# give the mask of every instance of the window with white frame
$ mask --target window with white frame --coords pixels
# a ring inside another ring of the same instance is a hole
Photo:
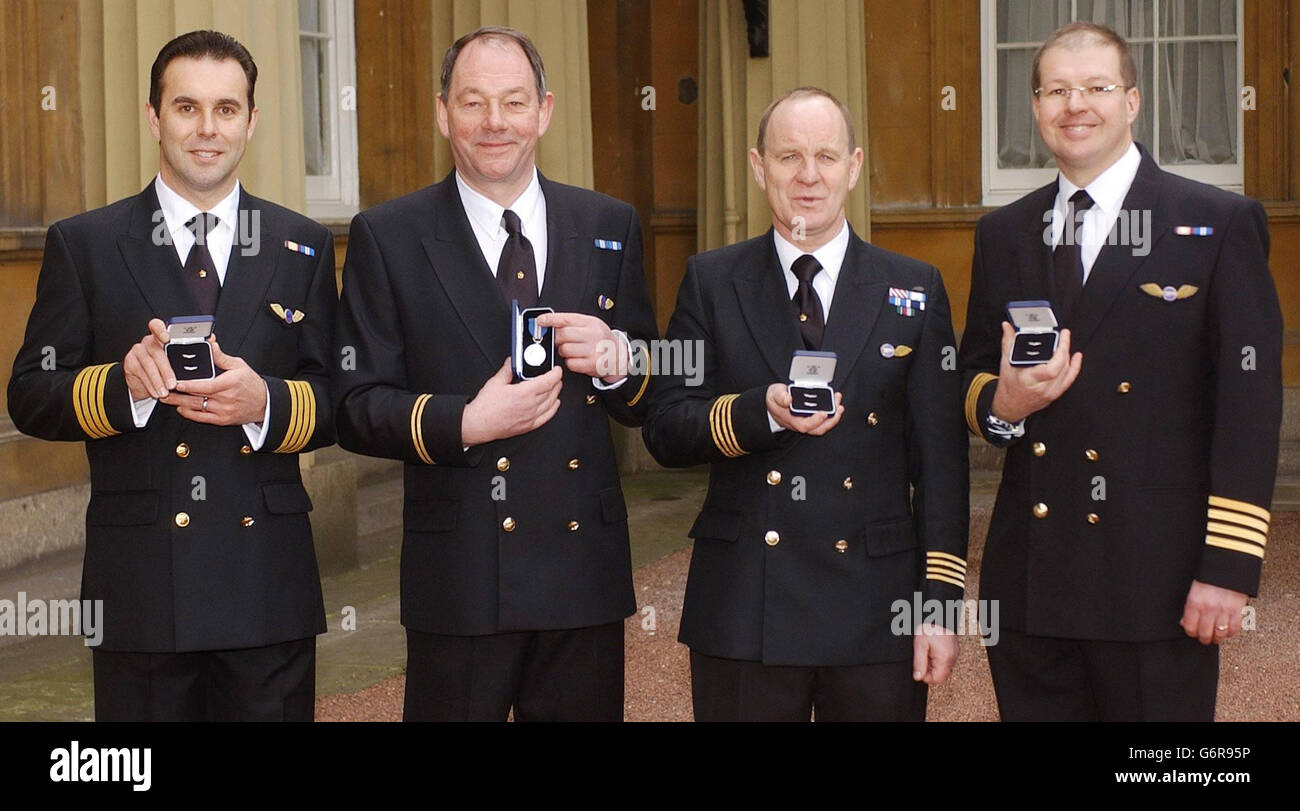
[[[1241,88],[1243,79],[1242,0],[982,0],[983,142],[983,204],[1001,206],[1051,181],[1056,175],[1054,159],[1038,133],[1032,112],[1031,66],[1035,51],[1053,30],[1072,21],[1094,22],[1111,27],[1128,40],[1137,68],[1141,108],[1133,129],[1134,138],[1148,148],[1158,164],[1169,171],[1238,192],[1243,189]]]
[[[355,58],[353,4],[351,0],[299,0],[299,35],[302,72],[304,150],[308,215],[320,219],[349,217],[359,210],[355,89]]]

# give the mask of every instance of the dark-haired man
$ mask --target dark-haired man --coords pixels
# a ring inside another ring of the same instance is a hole
[[[255,63],[241,43],[217,31],[194,31],[165,44],[153,65],[146,118],[160,146],[159,174],[140,194],[57,223],[49,229],[36,299],[8,390],[9,413],[20,430],[49,440],[85,441],[91,470],[82,598],[103,603],[104,638],[93,653],[97,720],[312,720],[314,699],[315,635],[325,630],[319,578],[297,455],[334,441],[325,373],[336,304],[332,240],[326,228],[243,191],[236,171],[257,123]],[[211,380],[179,380],[167,355],[169,319],[213,315],[215,332],[209,343],[217,375]]]
[[[442,182],[361,213],[352,222],[336,342],[354,353],[355,363],[333,371],[340,444],[352,451],[406,460],[401,610],[408,643],[405,720],[505,720],[513,708],[516,720],[621,720],[623,708],[623,620],[635,610],[625,509],[607,417],[638,425],[647,407],[649,376],[630,363],[631,340],[653,338],[657,331],[642,272],[639,221],[631,206],[593,192],[548,181],[534,167],[536,142],[546,131],[554,103],[540,57],[528,37],[511,28],[484,28],[460,38],[444,55],[437,106],[438,126],[451,145],[456,169]],[[512,384],[510,301],[553,307],[556,350],[563,362],[539,378]]]
[[[772,228],[759,237],[690,258],[666,338],[702,345],[704,381],[695,387],[679,374],[664,378],[643,432],[647,446],[662,464],[676,468],[710,462],[709,493],[690,532],[694,542],[679,639],[690,647],[693,714],[701,721],[925,720],[928,685],[945,681],[958,653],[954,630],[926,620],[953,621],[964,590],[967,514],[967,445],[958,410],[960,384],[948,301],[938,269],[873,246],[856,236],[846,220],[846,197],[858,181],[864,157],[844,104],[824,90],[804,86],[773,100],[762,116],[749,164],[770,206]],[[833,413],[794,414],[788,379],[792,356],[799,349],[835,353]]]
[[[1001,640],[987,651],[1003,720],[1213,720],[1218,676],[1218,645],[1240,631],[1247,597],[1257,592],[1269,523],[1281,414],[1281,314],[1268,263],[1266,214],[1257,202],[1162,171],[1130,134],[1140,103],[1135,66],[1125,41],[1108,28],[1078,22],[1053,32],[1035,56],[1032,81],[1037,129],[1057,160],[1058,180],[981,219],[976,234],[970,301],[962,347],[968,428],[998,446],[1009,445],[981,572],[981,597],[1000,602]],[[1055,356],[1043,366],[1013,366],[1008,360],[1015,336],[1005,316],[1010,301],[1049,300],[1063,329]]]

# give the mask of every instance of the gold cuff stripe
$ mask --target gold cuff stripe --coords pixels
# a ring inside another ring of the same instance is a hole
[[[294,452],[298,436],[301,431],[303,412],[301,400],[301,393],[293,380],[285,380],[290,395],[291,413],[285,436],[278,451],[286,453]]]
[[[304,425],[301,441],[296,450],[301,450],[309,443],[314,433],[316,418],[316,401],[314,391],[310,384],[305,381],[296,381],[301,388],[303,405]]]
[[[418,396],[413,406],[411,414],[411,431],[413,444],[418,457],[425,463],[431,465],[435,464],[427,450],[423,440],[422,425],[422,415],[425,408],[432,395],[428,394],[423,394]]]
[[[966,575],[965,571],[949,564],[933,561],[927,562],[927,572],[947,574],[964,581]]]
[[[95,381],[101,372],[100,366],[92,366],[80,372],[74,383],[80,382],[79,395],[77,399],[80,410],[79,419],[82,423],[83,428],[91,438],[103,438],[105,434],[101,424],[98,419],[94,394]],[[84,414],[84,419],[80,418],[80,414]]]
[[[274,452],[279,453],[298,453],[307,445],[314,432],[316,413],[316,404],[314,392],[310,384],[304,381],[285,380],[290,397],[290,416],[285,436],[281,444]]]
[[[1207,535],[1206,542],[1207,545],[1252,555],[1257,557],[1263,560],[1264,555],[1264,551],[1263,547],[1250,543],[1242,541],[1220,538],[1211,535]]]
[[[968,390],[965,402],[965,414],[968,427],[971,432],[977,436],[983,436],[983,431],[980,425],[977,412],[978,408],[978,401],[984,387],[990,382],[997,379],[997,375],[986,373],[979,373],[973,379]]]
[[[745,453],[736,440],[732,426],[731,407],[738,394],[729,394],[718,397],[710,409],[709,415],[711,434],[716,446],[729,458],[734,458]]]
[[[1207,533],[1222,536],[1227,536],[1239,538],[1256,543],[1262,546],[1266,545],[1267,541],[1266,535],[1257,531],[1238,527],[1228,524],[1209,522],[1207,526]]]
[[[652,372],[648,360],[647,367],[640,387],[635,396],[628,401],[627,406],[634,407],[641,400],[648,387]]]
[[[927,573],[927,579],[944,582],[960,588],[964,589],[965,583],[931,572]]]
[[[93,379],[94,390],[90,394],[93,418],[98,425],[104,437],[116,434],[108,420],[104,404],[104,392],[109,371],[114,364],[105,364],[98,367]]]
[[[966,564],[965,560],[952,554],[940,551],[927,551],[927,561],[930,563],[937,563],[942,561],[946,561],[956,565],[964,572],[966,568]]]
[[[1249,503],[1212,495],[1208,499],[1210,507],[1216,507],[1231,510],[1253,516],[1266,521],[1271,521],[1270,511]]]
[[[1208,519],[1213,520],[1224,521],[1246,527],[1252,528],[1267,534],[1270,525],[1264,521],[1237,513],[1229,511],[1214,509],[1212,508],[1208,510]]]
[[[104,391],[108,374],[115,363],[110,363],[86,367],[79,371],[73,381],[72,404],[76,418],[80,426],[89,438],[96,439],[104,438],[121,433],[113,429],[107,417],[104,405]]]

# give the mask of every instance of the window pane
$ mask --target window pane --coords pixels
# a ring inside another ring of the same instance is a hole
[[[1236,33],[1236,0],[1161,0],[1160,9],[1161,36],[1227,35]]]
[[[324,32],[322,25],[322,16],[320,6],[321,0],[299,0],[299,29],[303,31]]]
[[[326,42],[304,38],[300,40],[301,48],[303,92],[304,151],[307,175],[333,175],[331,134],[329,123],[331,112],[330,105],[331,101],[327,71]]]
[[[1133,138],[1154,153],[1153,140],[1154,136],[1153,124],[1156,104],[1153,88],[1153,44],[1130,45],[1130,50],[1133,56],[1137,73],[1140,102],[1139,113],[1133,127]]]
[[[1153,0],[1078,0],[1076,20],[1106,25],[1127,39],[1150,37],[1152,33]]]
[[[1236,105],[1237,43],[1200,42],[1196,43],[1174,43],[1161,46],[1160,108],[1161,128],[1158,158],[1161,163],[1235,163],[1237,159]]]
[[[997,139],[999,168],[1038,168],[1054,165],[1052,155],[1039,136],[1033,116],[1030,77],[1034,49],[1006,49],[998,52],[998,95],[997,106],[999,118]]]
[[[1000,0],[997,4],[997,39],[998,43],[1013,42],[1042,42],[1054,30],[1069,21],[1070,7],[1070,0],[1056,0],[1049,2],[1042,0]]]

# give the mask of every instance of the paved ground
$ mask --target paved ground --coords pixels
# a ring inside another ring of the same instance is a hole
[[[675,641],[689,555],[686,533],[704,496],[705,475],[700,471],[648,473],[626,478],[637,595],[641,612],[628,619],[626,713],[628,720],[690,720],[687,650]],[[404,637],[398,621],[397,576],[400,530],[368,530],[359,543],[360,568],[324,579],[323,585],[330,631],[318,640],[318,720],[399,720],[403,689]],[[1274,518],[1262,597],[1255,602],[1258,630],[1243,634],[1224,647],[1219,704],[1219,720],[1300,720],[1300,512],[1278,512]],[[87,720],[92,717],[89,652],[78,639],[54,637],[23,641],[0,637],[0,720]],[[929,718],[940,720],[995,720],[997,716],[984,650],[975,637],[966,637],[953,679],[931,693]],[[47,597],[74,596],[79,578],[79,555],[52,558],[0,577],[0,597],[12,598],[20,589]],[[979,477],[972,487],[973,519],[968,596],[974,596],[994,479]],[[375,526],[400,502],[400,481],[369,487],[364,513]],[[1296,509],[1295,500],[1280,494],[1275,510]],[[342,630],[345,617],[355,617],[355,630]]]
[[[1261,598],[1255,601],[1257,629],[1240,635],[1223,648],[1217,719],[1223,721],[1300,720],[1300,547],[1300,513],[1275,514]],[[683,547],[637,569],[634,578],[640,612],[626,623],[626,719],[630,721],[682,721],[691,720],[688,651],[676,641],[690,552]],[[931,690],[928,718],[943,721],[997,721],[998,715],[984,647],[976,637],[963,637],[958,664],[949,682]],[[317,701],[317,720],[400,720],[404,677],[397,676],[355,693],[326,696]],[[683,535],[702,499],[702,478],[678,501],[643,502],[632,509],[633,537],[653,536],[656,550],[672,545],[664,536],[678,527]],[[994,482],[986,477],[973,485],[968,600],[978,594],[978,577]],[[665,474],[685,478],[698,474]]]

